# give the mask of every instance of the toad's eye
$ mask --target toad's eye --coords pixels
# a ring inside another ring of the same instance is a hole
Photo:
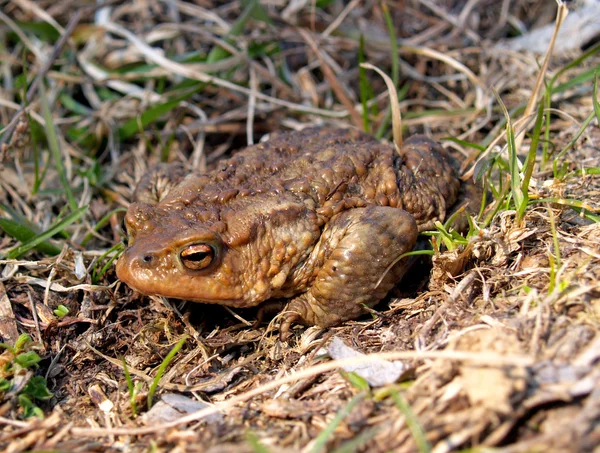
[[[194,270],[202,270],[209,266],[215,260],[215,249],[207,244],[194,244],[187,247],[181,251],[180,256],[181,262],[187,269]]]

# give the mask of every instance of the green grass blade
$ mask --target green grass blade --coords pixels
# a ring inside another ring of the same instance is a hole
[[[374,428],[367,429],[361,432],[356,436],[350,440],[342,444],[339,448],[335,449],[332,453],[353,453],[361,451],[367,451],[364,448],[366,443],[370,440],[376,436],[380,429],[377,427],[372,427]]]
[[[86,116],[93,115],[94,111],[88,107],[78,102],[70,96],[64,93],[59,96],[60,103],[68,110],[76,114]]]
[[[554,158],[553,164],[554,174],[555,178],[559,179],[565,175],[560,174],[558,166],[559,161],[575,144],[579,139],[584,132],[595,116],[595,112],[593,110],[584,121],[575,135],[572,139],[558,155]]]
[[[33,238],[38,234],[27,226],[12,220],[4,218],[0,218],[0,228],[6,232],[10,236],[18,240],[20,243],[25,243]],[[35,247],[40,252],[44,254],[53,256],[58,255],[61,251],[61,249],[47,242],[42,242]]]
[[[155,392],[159,382],[163,375],[166,369],[172,360],[182,347],[187,339],[189,335],[184,335],[171,350],[167,355],[161,364],[151,385],[148,392],[147,401],[147,406],[148,410],[152,407],[152,403]]]
[[[39,39],[48,43],[53,43],[60,38],[60,33],[49,23],[45,22],[23,21],[14,21],[22,31],[32,34],[36,35]]]
[[[592,101],[596,118],[597,124],[600,128],[600,104],[598,100],[598,73],[596,72],[594,80],[594,85]]]
[[[554,257],[556,264],[556,272],[560,270],[561,266],[560,245],[559,246],[558,236],[556,228],[556,223],[554,215],[552,208],[548,206],[547,209],[549,218],[552,237],[554,249]],[[552,287],[556,287],[556,279],[554,278],[554,281],[551,282]],[[549,291],[550,294],[553,291]],[[556,273],[554,275],[556,278]]]
[[[158,104],[146,110],[138,117],[132,118],[129,120],[122,126],[118,130],[118,136],[121,141],[126,140],[140,131],[140,128],[144,129],[149,125],[178,106],[182,100],[180,98],[160,104]]]
[[[88,205],[77,209],[69,215],[59,221],[44,232],[26,241],[19,246],[12,249],[6,255],[8,259],[16,259],[31,249],[36,247],[48,239],[62,231],[69,225],[78,220],[88,210]]]
[[[45,130],[49,148],[52,154],[55,166],[59,176],[63,190],[66,195],[69,206],[74,213],[77,209],[77,204],[67,177],[65,168],[63,164],[63,159],[52,116],[48,102],[48,100],[43,80],[39,85],[40,96],[39,97],[41,103],[43,116],[45,121]]]
[[[541,165],[543,169],[550,158],[550,150],[549,148],[551,143],[550,139],[551,123],[551,95],[552,95],[550,87],[547,87],[543,100],[544,104],[545,112],[545,123],[544,134],[543,149]],[[552,149],[552,153],[554,153],[554,149]]]
[[[359,83],[360,97],[362,108],[362,115],[364,131],[369,132],[370,128],[368,102],[373,96],[373,91],[367,76],[367,70],[360,64],[366,62],[366,58],[364,48],[364,37],[361,33],[359,40],[358,59],[359,64],[358,68],[359,72]]]
[[[459,139],[455,137],[445,137],[440,139],[440,140],[445,141],[450,141],[458,144],[466,148],[472,148],[482,152],[486,150],[486,147],[482,145],[475,143],[474,143]]]
[[[136,390],[125,359],[121,358],[123,364],[123,368],[128,388],[130,406],[132,410],[132,414],[137,417],[138,411],[136,401]]]
[[[370,387],[367,380],[358,374],[354,372],[348,372],[344,370],[339,370],[339,372],[346,381],[359,391],[363,391],[368,392],[370,389]]]
[[[246,440],[250,447],[254,453],[270,453],[270,450],[265,446],[261,444],[259,439],[257,435],[253,432],[249,430],[246,434]]]
[[[600,223],[600,215],[598,215],[592,214],[585,210],[579,208],[573,207],[573,209],[585,218],[595,223]]]
[[[600,167],[591,167],[589,168],[585,168],[576,170],[573,174],[578,176],[591,175],[596,175],[600,174]]]
[[[527,158],[524,167],[525,169],[522,184],[522,191],[528,195],[529,185],[535,164],[535,160],[544,118],[544,106],[543,102],[540,102],[534,127],[531,138],[532,139]]]
[[[120,242],[112,247],[103,254],[98,260],[94,269],[92,273],[92,283],[97,284],[101,277],[111,268],[113,263],[120,255],[124,250],[124,244]],[[97,270],[97,266],[101,263],[104,258],[110,254],[115,251],[118,252],[109,259],[99,271]]]
[[[109,222],[111,217],[115,214],[121,212],[125,212],[128,210],[125,208],[117,208],[112,210],[105,215],[94,225],[93,230],[95,232],[97,232],[105,226]],[[83,239],[80,244],[83,248],[94,236],[94,234],[90,232]]]
[[[427,453],[431,452],[431,446],[426,438],[423,430],[409,405],[396,390],[391,390],[390,395],[400,411],[405,417],[407,425],[415,441],[417,448],[420,453]]]
[[[574,208],[578,208],[587,210],[591,212],[598,213],[600,212],[600,210],[594,208],[585,202],[576,199],[560,198],[551,197],[549,198],[532,199],[532,203],[550,203],[557,204],[563,206],[568,206]]]
[[[514,202],[517,212],[517,221],[520,221],[523,217],[524,212],[527,205],[528,194],[522,190],[520,170],[518,163],[518,159],[515,141],[514,130],[510,122],[506,124],[507,135],[507,139],[509,158],[509,166],[511,181],[511,190]]]
[[[40,153],[38,143],[38,134],[34,133],[36,127],[40,127],[33,121],[29,109],[29,103],[27,97],[27,93],[28,87],[23,84],[21,96],[23,100],[30,133],[34,164],[34,180],[31,193],[33,195],[37,194],[47,170],[49,162],[47,164],[42,174],[40,176]],[[24,49],[23,54],[23,62],[22,64],[24,80],[28,80],[28,72],[27,53]]]
[[[381,7],[383,14],[390,41],[391,70],[391,76],[394,86],[398,87],[399,77],[399,56],[396,33],[396,28],[388,7],[386,2],[381,2]]]
[[[578,200],[574,199],[556,198],[548,198],[534,199],[530,201],[533,203],[551,203],[563,206],[567,206],[571,208],[580,214],[584,217],[596,223],[600,223],[600,215],[598,215],[600,210],[596,209],[585,202]],[[600,174],[599,172],[593,174]]]
[[[563,92],[590,81],[594,79],[595,75],[600,69],[600,65],[598,65],[569,79],[569,80],[553,88],[551,92],[554,94]]]
[[[503,102],[498,93],[494,90],[494,94],[503,111],[506,121],[506,127],[507,145],[509,157],[508,161],[509,167],[511,192],[517,214],[517,220],[519,223],[523,216],[528,200],[528,194],[522,190],[522,184],[519,163],[516,146],[514,130],[509,112]]]
[[[353,397],[345,406],[340,409],[336,415],[320,434],[315,438],[315,442],[310,451],[312,453],[318,453],[324,450],[325,445],[338,426],[351,412],[358,403],[363,400],[366,394],[365,392],[361,392]]]
[[[600,42],[564,66],[553,76],[548,85],[550,90],[554,93],[559,92],[564,90],[559,88],[560,86],[555,89],[557,91],[552,91],[555,83],[565,72],[573,68],[580,66],[584,61],[593,56],[600,51]],[[587,74],[590,71],[586,71]],[[591,69],[595,70],[596,68]]]
[[[253,17],[258,20],[269,21],[268,15],[258,0],[250,0],[238,18],[234,23],[227,34],[224,38],[226,42],[232,43],[232,37],[240,35],[243,31],[248,21]],[[215,46],[208,55],[207,59],[207,63],[213,63],[221,60],[229,56],[231,54],[221,47]]]

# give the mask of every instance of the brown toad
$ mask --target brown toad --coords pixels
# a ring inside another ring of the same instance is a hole
[[[366,306],[374,306],[401,278],[409,264],[399,256],[413,249],[419,232],[431,228],[436,220],[443,221],[457,201],[461,187],[457,172],[457,162],[438,144],[422,136],[414,136],[406,141],[398,154],[391,145],[381,143],[371,136],[352,130],[308,129],[301,132],[280,133],[267,141],[250,147],[221,162],[216,170],[202,174],[160,170],[145,176],[136,190],[136,201],[129,207],[126,218],[130,246],[117,261],[117,274],[120,279],[141,293],[242,308],[251,307],[271,298],[289,298],[285,328],[294,320],[309,325],[329,326],[360,316]]]

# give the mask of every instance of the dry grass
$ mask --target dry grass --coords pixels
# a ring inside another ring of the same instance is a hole
[[[157,0],[107,2],[105,7],[74,1],[0,0],[0,204],[0,214],[18,229],[0,236],[0,337],[11,345],[22,332],[30,333],[40,368],[21,371],[22,385],[35,373],[46,377],[53,399],[37,402],[46,418],[23,420],[16,389],[0,393],[0,448],[4,451],[280,451],[453,451],[494,447],[507,451],[591,451],[600,444],[600,222],[600,130],[596,119],[581,127],[593,111],[593,72],[600,64],[597,51],[561,72],[578,55],[556,55],[550,58],[544,81],[557,77],[542,126],[523,218],[509,196],[507,138],[528,127],[518,154],[523,162],[532,142],[535,117],[520,119],[536,88],[542,57],[494,48],[497,40],[555,21],[556,3],[543,0],[488,1],[408,0],[387,3],[365,2],[264,2],[250,14],[237,2]],[[110,260],[122,238],[118,222],[138,180],[152,163],[181,161],[191,168],[212,168],[219,159],[272,131],[321,124],[362,127],[366,112],[371,131],[391,140],[389,101],[384,81],[369,70],[367,82],[373,95],[361,103],[359,73],[360,35],[364,37],[364,60],[392,75],[398,63],[404,135],[425,131],[467,157],[466,174],[485,172],[492,198],[469,241],[450,241],[427,263],[419,264],[410,277],[415,284],[399,287],[377,315],[326,330],[298,327],[284,343],[265,323],[254,327],[255,311],[235,311],[138,296],[117,281]],[[175,391],[209,402],[210,406],[172,423],[146,422],[134,413],[122,360],[126,360],[140,413],[161,362],[184,335],[190,336],[160,379],[157,395]],[[325,349],[334,335],[357,350],[406,364],[399,383],[375,389],[337,370],[345,363],[329,360]],[[20,255],[14,251],[24,230],[41,240]],[[399,61],[393,57],[386,22],[387,10],[399,41]],[[505,131],[505,118],[490,87],[494,87],[513,118],[514,131]],[[54,311],[62,304],[69,313]]]

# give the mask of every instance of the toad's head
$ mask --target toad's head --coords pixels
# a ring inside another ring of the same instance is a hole
[[[119,279],[145,295],[157,295],[199,302],[220,304],[243,308],[255,305],[273,296],[283,286],[294,267],[308,256],[320,233],[315,221],[303,205],[283,203],[268,197],[259,200],[245,199],[239,203],[217,208],[204,206],[200,208],[175,204],[155,206],[140,202],[132,203],[125,217],[129,246],[117,261],[116,269]]]

